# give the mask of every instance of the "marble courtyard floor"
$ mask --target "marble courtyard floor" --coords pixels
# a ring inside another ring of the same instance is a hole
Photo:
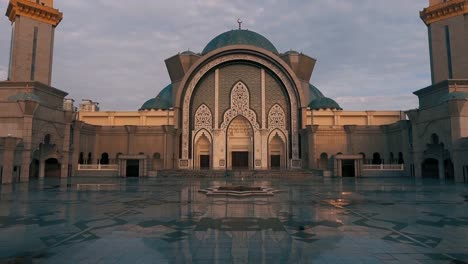
[[[306,179],[269,179],[243,180],[243,184],[276,188],[282,191],[271,196],[237,198],[221,196],[211,197],[197,191],[201,189],[226,184],[239,184],[241,179],[164,178],[146,179],[97,179],[75,178],[60,180],[47,179],[42,181],[0,187],[0,263],[269,263],[468,263],[468,185],[432,180],[396,179],[327,179],[317,177]]]

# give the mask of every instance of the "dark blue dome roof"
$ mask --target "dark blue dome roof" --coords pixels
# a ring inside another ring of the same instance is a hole
[[[342,110],[342,109],[337,102],[330,98],[326,97],[321,97],[323,98],[318,98],[309,103],[309,108],[314,110],[325,109],[331,109]]]
[[[205,54],[217,49],[227,46],[234,45],[249,45],[259,47],[270,51],[274,53],[279,53],[275,47],[268,39],[261,35],[255,32],[247,30],[232,30],[223,33],[219,35],[209,42],[203,50],[202,54]]]
[[[152,98],[145,102],[140,109],[141,110],[149,110],[156,109],[167,110],[173,107],[172,94],[173,87],[171,83],[170,85],[166,86],[155,98]]]

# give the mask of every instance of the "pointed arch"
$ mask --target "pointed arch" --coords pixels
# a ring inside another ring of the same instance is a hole
[[[209,108],[206,104],[201,104],[198,108],[195,114],[195,129],[196,131],[202,129],[207,129],[211,130],[213,126],[213,120],[211,111]]]
[[[287,129],[286,128],[286,116],[285,112],[282,107],[278,104],[274,104],[270,109],[268,115],[268,127],[270,131],[277,128],[283,130]]]
[[[240,81],[235,84],[231,90],[231,101],[230,103],[231,107],[224,113],[223,122],[221,125],[221,129],[226,130],[229,126],[232,120],[239,116],[243,116],[247,119],[254,129],[260,129],[260,126],[257,121],[257,116],[255,112],[250,107],[250,98],[249,91],[246,85],[241,81]]]

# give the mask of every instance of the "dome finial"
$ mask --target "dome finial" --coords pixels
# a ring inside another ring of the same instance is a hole
[[[239,30],[243,29],[242,28],[242,25],[243,21],[239,18],[238,18],[237,22],[239,25]]]

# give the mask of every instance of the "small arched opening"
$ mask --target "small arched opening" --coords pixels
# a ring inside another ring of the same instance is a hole
[[[390,152],[389,157],[389,162],[390,164],[394,164],[395,162],[395,160],[393,152]]]
[[[91,151],[90,153],[89,151],[87,159],[87,164],[93,164],[92,155]]]
[[[431,158],[427,158],[429,159],[424,160],[422,164],[422,177],[425,178],[431,178],[435,179],[439,178],[439,164],[438,160]]]
[[[372,165],[373,164],[381,164],[381,158],[380,153],[377,152],[373,153]]]
[[[45,161],[45,165],[44,176],[46,177],[55,178],[59,178],[61,175],[61,165],[57,159],[55,158],[50,158]]]
[[[435,145],[439,144],[439,136],[437,134],[433,133],[431,136],[431,144],[434,144]]]
[[[109,164],[109,154],[105,152],[101,154],[100,164],[106,165]]]
[[[78,164],[84,164],[85,162],[84,157],[84,153],[82,152],[80,152],[78,162]]]
[[[210,169],[211,165],[211,147],[212,149],[210,138],[204,133],[206,132],[200,132],[202,133],[198,139],[196,140],[195,151],[195,168],[200,169]]]
[[[404,160],[403,154],[404,153],[400,152],[398,154],[398,164],[404,164],[405,163]]]
[[[270,138],[268,149],[270,158],[269,161],[269,165],[271,169],[280,169],[286,167],[286,153],[285,142],[279,134],[277,134],[281,132],[272,132],[276,134],[271,134],[270,136],[274,135],[274,136]]]
[[[50,145],[51,143],[51,136],[50,134],[46,134],[43,141],[45,145]]]

